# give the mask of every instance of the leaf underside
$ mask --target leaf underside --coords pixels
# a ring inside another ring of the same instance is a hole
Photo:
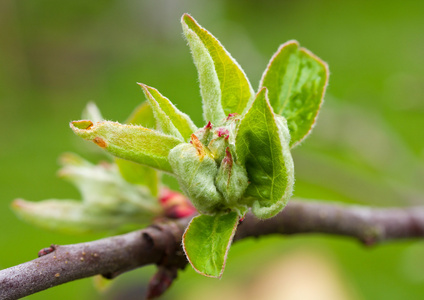
[[[228,252],[239,221],[238,215],[234,211],[227,214],[211,216],[207,215],[200,215],[192,219],[183,236],[183,244],[184,250],[190,263],[197,272],[208,277],[220,278],[224,270]]]
[[[291,136],[290,146],[292,147],[298,144],[308,135],[314,124],[324,97],[325,90],[328,80],[329,73],[327,64],[310,52],[304,48],[300,48],[297,41],[289,41],[281,46],[272,58],[261,79],[260,88],[265,87],[269,90],[269,100],[274,112],[285,117],[287,121]]]

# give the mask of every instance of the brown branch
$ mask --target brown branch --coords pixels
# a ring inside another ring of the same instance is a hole
[[[29,262],[0,271],[0,299],[17,299],[63,283],[100,274],[106,277],[111,278],[129,270],[149,264],[156,264],[161,266],[183,268],[187,263],[181,248],[181,235],[191,218],[187,218],[176,221],[162,221],[145,229],[122,235],[85,243],[62,246],[56,246],[55,251]],[[252,236],[256,237],[271,234],[285,234],[316,233],[331,234],[356,238],[367,245],[393,240],[409,238],[424,237],[424,207],[383,209],[355,206],[345,206],[325,203],[297,201],[293,201],[276,217],[263,221],[255,219],[252,215],[248,215],[240,225],[236,234],[235,241]]]

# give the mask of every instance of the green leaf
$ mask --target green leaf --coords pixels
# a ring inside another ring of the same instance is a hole
[[[218,40],[205,29],[200,26],[190,15],[184,14],[182,18],[182,26],[193,56],[194,61],[198,70],[203,105],[204,117],[206,121],[210,121],[215,124],[219,124],[228,114],[233,113],[241,114],[254,94],[253,90],[244,72],[238,64],[225,49]]]
[[[156,121],[154,117],[153,111],[149,104],[149,102],[144,102],[138,106],[131,114],[129,117],[125,122],[125,124],[136,125],[142,126],[146,128],[152,129],[156,129]]]
[[[115,157],[115,161],[123,178],[128,182],[145,186],[147,186],[153,196],[157,196],[159,192],[160,174],[153,168],[131,161]],[[152,110],[148,102],[144,102],[135,109],[126,122],[128,124],[137,125],[153,129],[156,127],[156,121]]]
[[[115,157],[115,161],[122,176],[129,183],[147,186],[153,196],[157,196],[159,192],[160,174],[154,169],[150,167],[131,161]]]
[[[184,250],[189,261],[193,268],[199,273],[209,277],[220,278],[223,274],[228,252],[232,242],[239,220],[237,213],[231,212],[227,214],[211,216],[207,215],[200,215],[192,219],[183,236],[183,244]]]
[[[240,123],[236,138],[236,152],[238,161],[241,165],[245,165],[250,183],[244,195],[245,199],[252,207],[252,212],[260,218],[268,218],[273,216],[279,212],[286,204],[292,193],[294,181],[294,170],[293,163],[289,147],[289,136],[287,127],[282,120],[276,118],[270,105],[267,96],[266,88],[263,88],[258,94],[250,109]]]
[[[94,122],[99,122],[104,120],[104,119],[99,109],[95,103],[90,101],[91,102],[88,102],[85,108],[82,113],[82,119],[92,120]]]
[[[197,130],[197,128],[192,121],[189,116],[185,114],[180,111],[165,97],[161,94],[155,89],[146,85],[139,83],[139,84],[143,89],[145,95],[149,102],[160,129],[166,134],[172,135],[176,137],[186,141],[190,138],[191,134]]]
[[[168,155],[170,150],[182,142],[178,139],[164,134],[157,131],[138,126],[129,125],[125,125],[115,122],[106,121],[98,123],[94,125],[91,121],[82,120],[70,122],[70,126],[77,135],[87,140],[90,140],[105,150],[118,157],[146,165],[164,171],[172,173],[171,167],[168,161]]]
[[[32,225],[49,230],[69,234],[79,234],[103,231],[110,231],[117,232],[121,230],[131,229],[130,224],[139,224],[138,227],[144,222],[146,224],[150,223],[153,217],[151,214],[149,219],[144,215],[135,214],[131,215],[101,212],[90,207],[85,206],[82,202],[73,200],[62,200],[51,199],[37,202],[33,202],[20,199],[16,199],[12,204],[13,211],[22,219]]]
[[[149,215],[159,215],[162,210],[156,199],[144,188],[129,183],[123,179],[118,170],[113,164],[102,163],[97,165],[92,164],[71,153],[67,153],[61,156],[60,161],[63,166],[58,173],[60,177],[74,184],[80,192],[85,206],[93,207],[104,212],[108,212],[118,214],[133,214],[139,212],[143,212]]]
[[[269,100],[274,112],[285,117],[287,121],[291,136],[291,141],[290,146],[293,147],[302,141],[310,132],[316,120],[324,95],[328,80],[329,73],[327,64],[310,52],[304,48],[299,48],[299,43],[296,41],[289,41],[281,46],[271,59],[262,77],[260,84],[260,88],[265,87],[269,90]]]

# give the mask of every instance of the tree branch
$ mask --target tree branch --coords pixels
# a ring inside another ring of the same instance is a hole
[[[53,252],[28,262],[0,271],[0,299],[17,299],[63,283],[100,274],[108,278],[112,278],[126,271],[149,264],[155,264],[166,267],[183,268],[187,263],[181,247],[181,237],[191,218],[186,218],[175,221],[162,221],[145,229],[122,235],[85,243],[62,246],[56,246]],[[324,233],[357,238],[366,245],[370,245],[391,240],[419,237],[424,237],[424,207],[404,208],[375,208],[356,206],[346,206],[326,203],[298,201],[292,200],[282,212],[272,219],[264,220],[257,220],[252,215],[248,214],[237,230],[235,240],[253,236],[257,237],[270,234]]]

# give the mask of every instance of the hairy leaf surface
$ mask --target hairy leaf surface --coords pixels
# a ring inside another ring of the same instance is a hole
[[[169,100],[161,94],[155,89],[146,85],[140,83],[139,85],[141,86],[149,102],[154,114],[156,120],[160,129],[166,134],[172,135],[183,140],[187,141],[190,137],[191,134],[197,130],[197,128],[192,121],[189,116],[183,113],[174,106]]]
[[[198,70],[201,92],[203,100],[203,108],[205,121],[210,121],[215,124],[217,124],[230,113],[237,113],[241,114],[254,94],[253,90],[244,72],[238,64],[225,49],[218,40],[205,29],[200,26],[190,15],[184,14],[182,18],[182,24],[184,33],[191,49],[194,61]]]
[[[159,191],[160,174],[153,168],[131,161],[115,157],[115,161],[123,178],[130,183],[147,186],[153,196],[157,196]],[[135,109],[125,123],[128,124],[137,125],[153,129],[156,127],[156,122],[151,108],[148,102],[144,102]]]
[[[153,219],[154,215],[145,213],[135,213],[131,215],[115,213],[108,213],[85,206],[81,201],[59,199],[61,200],[53,199],[35,202],[17,199],[12,204],[12,209],[19,217],[32,225],[49,230],[67,234],[81,234],[105,231],[115,231],[113,232],[125,231],[137,228],[142,224],[148,224]]]
[[[87,140],[91,140],[99,146],[115,156],[156,168],[160,170],[172,173],[171,167],[168,161],[168,155],[170,150],[182,142],[178,139],[164,134],[157,131],[145,128],[141,126],[125,125],[115,122],[105,121],[94,124],[90,121],[82,120],[80,121],[73,121],[70,125],[73,131],[79,136]]]

